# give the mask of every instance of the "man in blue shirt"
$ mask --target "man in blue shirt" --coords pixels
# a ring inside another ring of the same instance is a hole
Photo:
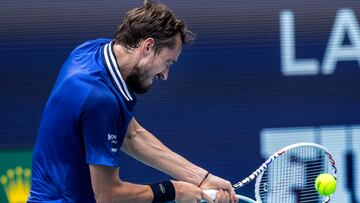
[[[202,199],[212,202],[209,196],[204,193],[204,189],[219,189],[215,202],[236,202],[234,190],[229,182],[209,173],[204,169],[193,164],[164,146],[158,139],[139,124],[134,117],[133,108],[136,102],[135,93],[145,93],[151,86],[153,80],[158,79],[167,80],[169,67],[176,62],[181,51],[182,45],[191,41],[191,32],[187,30],[184,23],[175,17],[167,7],[161,4],[145,1],[144,6],[132,10],[127,13],[115,36],[115,40],[105,39],[98,39],[84,43],[75,49],[64,63],[44,110],[36,141],[33,158],[33,166],[32,187],[28,202],[75,202],[88,203],[97,202],[101,203],[118,202],[165,202],[175,200],[179,202],[197,202]],[[121,150],[141,161],[170,175],[179,181],[172,180],[146,185],[133,184],[119,179],[119,159]]]

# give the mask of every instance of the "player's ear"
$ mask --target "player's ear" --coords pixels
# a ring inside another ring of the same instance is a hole
[[[154,47],[155,43],[155,39],[151,37],[147,38],[142,42],[142,50],[144,55],[146,55],[150,53],[152,48]]]

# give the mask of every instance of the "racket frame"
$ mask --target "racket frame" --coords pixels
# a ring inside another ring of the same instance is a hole
[[[309,146],[317,148],[323,150],[329,159],[332,167],[332,174],[336,180],[337,178],[337,168],[336,168],[334,159],[329,150],[325,147],[321,145],[314,143],[307,143],[303,142],[305,143],[298,143],[287,146],[281,149],[276,152],[271,156],[256,170],[249,176],[244,179],[233,185],[234,189],[238,189],[246,185],[253,180],[256,179],[258,180],[261,179],[262,175],[271,163],[280,156],[285,153],[291,149],[304,146]],[[332,196],[333,195],[329,195],[324,202],[325,203],[329,202]],[[255,188],[260,186],[259,185],[259,181],[256,181],[255,186]],[[257,199],[259,198],[258,196]]]

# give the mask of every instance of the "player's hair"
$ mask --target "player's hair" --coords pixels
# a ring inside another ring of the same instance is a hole
[[[159,53],[160,49],[165,47],[170,48],[174,48],[176,42],[174,37],[179,33],[183,44],[191,44],[195,37],[194,33],[187,29],[184,22],[176,17],[172,11],[166,6],[150,0],[145,0],[144,5],[141,7],[130,10],[124,17],[115,35],[115,41],[128,49],[137,48],[142,40],[151,37],[155,39],[155,46],[154,44],[155,53]]]

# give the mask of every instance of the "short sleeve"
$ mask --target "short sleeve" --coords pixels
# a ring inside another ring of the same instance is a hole
[[[80,128],[82,132],[85,148],[86,158],[87,164],[94,164],[119,167],[120,147],[124,137],[124,131],[120,129],[121,117],[118,103],[114,95],[104,89],[93,88],[90,92],[81,110],[79,120]]]

